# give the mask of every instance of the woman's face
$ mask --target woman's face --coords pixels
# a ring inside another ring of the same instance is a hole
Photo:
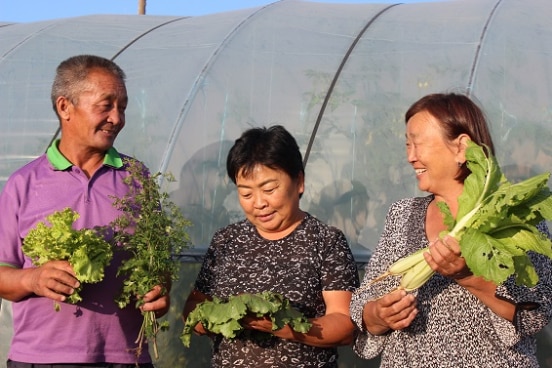
[[[422,111],[412,116],[408,121],[406,127],[406,136],[407,158],[415,170],[419,189],[447,199],[460,195],[463,185],[455,179],[458,175],[460,170],[458,163],[465,162],[464,150],[460,141],[460,137],[450,141],[446,138],[438,120],[426,111]]]
[[[299,208],[299,199],[304,190],[304,179],[302,174],[299,179],[293,180],[288,174],[281,170],[275,170],[263,165],[256,165],[246,178],[240,170],[236,179],[239,201],[247,219],[254,225],[262,236],[268,239],[278,239],[290,233],[302,218],[302,212]]]

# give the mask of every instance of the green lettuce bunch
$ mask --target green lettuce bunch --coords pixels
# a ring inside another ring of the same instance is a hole
[[[103,228],[87,229],[86,228],[77,230],[73,228],[73,223],[79,218],[79,214],[68,207],[63,210],[55,212],[46,217],[46,222],[39,222],[35,228],[31,229],[24,239],[22,249],[25,254],[31,258],[35,266],[40,266],[49,261],[58,260],[67,260],[73,268],[81,286],[72,294],[67,297],[66,302],[73,304],[83,300],[79,294],[83,283],[96,283],[104,279],[104,269],[110,264],[113,254],[111,245],[103,239]],[[56,302],[55,309],[59,310],[60,306]]]
[[[279,294],[268,291],[256,294],[246,293],[229,297],[226,301],[215,297],[211,300],[207,300],[197,305],[195,309],[189,314],[186,320],[181,339],[184,346],[189,347],[194,327],[200,322],[209,332],[220,334],[229,339],[235,338],[243,332],[244,328],[240,322],[248,314],[259,317],[266,316],[272,320],[272,330],[282,329],[287,323],[294,331],[305,333],[309,331],[312,325],[304,315],[292,307],[288,299]]]

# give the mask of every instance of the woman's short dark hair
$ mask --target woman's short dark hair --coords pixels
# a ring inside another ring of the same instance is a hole
[[[481,108],[471,99],[466,95],[454,93],[437,93],[424,96],[412,105],[407,111],[405,115],[405,122],[407,123],[411,117],[420,112],[425,111],[432,115],[440,124],[446,136],[449,140],[453,140],[461,134],[466,134],[470,136],[471,140],[479,145],[485,145],[494,156],[494,146],[486,118]],[[466,165],[463,165],[461,174],[459,179],[464,180],[470,172]]]
[[[304,175],[304,170],[301,153],[294,137],[281,125],[275,125],[268,128],[264,127],[257,127],[246,130],[235,142],[231,148],[227,157],[227,172],[230,179],[235,183],[238,174],[248,176],[256,165],[263,165],[275,170],[282,170],[293,179],[297,179],[300,175]]]

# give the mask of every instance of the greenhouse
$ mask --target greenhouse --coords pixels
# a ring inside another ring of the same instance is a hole
[[[281,0],[262,7],[195,17],[97,15],[20,24],[0,23],[0,122],[2,141],[0,148],[0,190],[13,171],[43,153],[59,135],[58,122],[50,103],[50,89],[57,64],[75,54],[97,54],[114,60],[126,71],[129,100],[125,128],[116,142],[116,148],[145,162],[152,171],[171,172],[178,180],[167,186],[172,198],[194,225],[189,229],[193,247],[180,256],[184,265],[180,284],[173,288],[172,309],[169,318],[176,326],[163,336],[159,367],[208,367],[209,346],[206,338],[191,341],[197,348],[188,351],[177,340],[182,323],[178,317],[214,231],[243,217],[234,186],[226,174],[226,154],[236,138],[248,127],[282,124],[296,137],[302,151],[306,170],[306,187],[300,207],[322,220],[343,229],[359,265],[365,264],[378,242],[389,204],[400,198],[419,195],[414,174],[405,157],[404,112],[418,98],[433,92],[464,92],[476,99],[489,118],[498,158],[508,178],[518,180],[552,169],[552,8],[547,0],[465,0],[404,4],[335,4],[296,0]],[[552,330],[548,327],[539,336],[539,356],[542,366],[552,366]],[[0,347],[9,345],[9,304],[3,301],[1,311]],[[342,367],[377,366],[377,362],[360,360],[348,349],[342,348]],[[204,352],[205,359],[198,363],[198,351]],[[5,360],[5,351],[0,351],[0,360]],[[191,351],[197,357],[190,363]]]

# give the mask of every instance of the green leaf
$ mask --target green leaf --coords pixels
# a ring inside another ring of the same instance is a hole
[[[444,223],[447,227],[448,229],[452,229],[454,226],[456,222],[447,204],[443,201],[440,201],[436,203],[437,205],[444,217]]]
[[[105,229],[101,227],[94,229],[83,229],[77,230],[73,228],[73,223],[79,218],[79,214],[69,208],[60,211],[56,211],[45,218],[49,225],[44,222],[39,222],[36,227],[30,230],[23,242],[22,251],[31,258],[35,266],[40,266],[49,261],[58,260],[67,260],[73,268],[77,278],[81,283],[81,287],[77,288],[74,293],[68,296],[66,302],[74,304],[83,300],[79,294],[84,283],[92,283],[101,281],[104,276],[104,269],[110,262],[112,258],[112,252],[111,245],[104,240],[102,234]],[[55,304],[56,311],[61,307]]]
[[[469,140],[466,152],[466,163],[471,172],[465,180],[463,192],[459,197],[459,206],[457,218],[462,218],[482,203],[487,195],[495,190],[505,179],[495,159],[492,155],[487,156],[483,148]]]
[[[511,211],[513,216],[517,216],[520,220],[531,224],[536,225],[546,219],[552,218],[552,202],[550,199],[552,196],[549,187],[544,187],[537,193],[533,197],[526,200],[525,203],[516,206],[515,211]]]
[[[467,165],[471,172],[465,180],[462,194],[458,198],[458,210],[456,219],[452,220],[450,210],[446,204],[438,204],[443,215],[450,234],[459,241],[463,257],[473,274],[494,282],[500,284],[513,274],[516,278],[516,282],[531,286],[535,284],[536,271],[526,255],[527,251],[534,251],[552,258],[552,242],[537,230],[536,225],[545,220],[552,220],[552,196],[547,184],[551,173],[543,173],[514,184],[510,183],[502,173],[494,156],[485,152],[482,147],[470,141],[466,151]]]
[[[250,313],[259,317],[266,316],[271,319],[273,331],[279,329],[289,324],[291,328],[298,332],[306,333],[312,325],[302,313],[292,308],[288,299],[284,298],[281,294],[265,291],[261,293],[245,293],[229,297],[227,301],[216,298],[199,303],[186,319],[183,331],[180,338],[185,347],[189,347],[194,327],[200,322],[211,333],[220,334],[229,339],[235,338],[245,331],[240,321]],[[266,339],[266,334],[252,334],[251,338]]]
[[[514,271],[513,261],[509,252],[504,247],[502,243],[491,236],[474,230],[469,229],[464,234],[462,239],[466,243],[476,244],[478,246],[462,248],[462,254],[466,260],[470,259],[471,263],[469,264],[470,268],[474,275],[484,277],[485,279],[494,281],[499,284],[503,283]]]
[[[227,306],[222,303],[210,303],[206,302],[203,306],[201,313],[202,318],[209,317],[205,319],[206,325],[209,330],[215,326],[223,324],[234,319],[238,319],[242,318],[245,314],[247,310],[244,304],[239,305],[243,307],[242,312],[237,312],[242,308],[227,308]]]
[[[528,256],[526,254],[519,256],[513,257],[516,277],[516,285],[524,285],[530,287],[532,287],[536,285],[539,279],[533,265]]]
[[[106,257],[107,259],[111,259],[111,252],[103,254],[92,252],[89,248],[91,247],[82,247],[75,250],[71,258],[71,263],[76,274],[80,275],[79,280],[81,282],[95,283],[104,279],[104,270],[105,264],[102,257]]]
[[[282,306],[282,300],[275,295],[267,293],[261,294],[242,294],[237,296],[236,300],[243,300],[246,305],[249,312],[261,316],[274,313]]]
[[[243,330],[243,328],[240,323],[236,320],[231,319],[224,323],[217,324],[213,324],[209,326],[208,330],[216,334],[221,334],[226,337],[231,339],[236,337],[238,333]]]
[[[159,173],[151,175],[143,164],[134,159],[125,159],[124,163],[129,175],[124,181],[128,187],[128,193],[122,198],[113,197],[113,204],[122,214],[110,224],[115,231],[115,242],[119,245],[118,250],[125,253],[125,259],[117,270],[117,275],[125,279],[124,286],[116,300],[119,307],[123,308],[133,302],[138,309],[143,303],[143,299],[139,297],[144,295],[158,285],[165,287],[178,278],[180,262],[177,257],[190,243],[187,229],[191,224],[184,216],[176,204],[170,200],[168,193],[161,188],[161,181],[174,182],[174,177],[169,173],[165,174]],[[144,314],[144,321],[137,340],[136,357],[140,356],[144,340],[150,339],[155,353],[157,352],[156,336],[159,331],[163,330],[155,318],[150,317],[151,314]]]

